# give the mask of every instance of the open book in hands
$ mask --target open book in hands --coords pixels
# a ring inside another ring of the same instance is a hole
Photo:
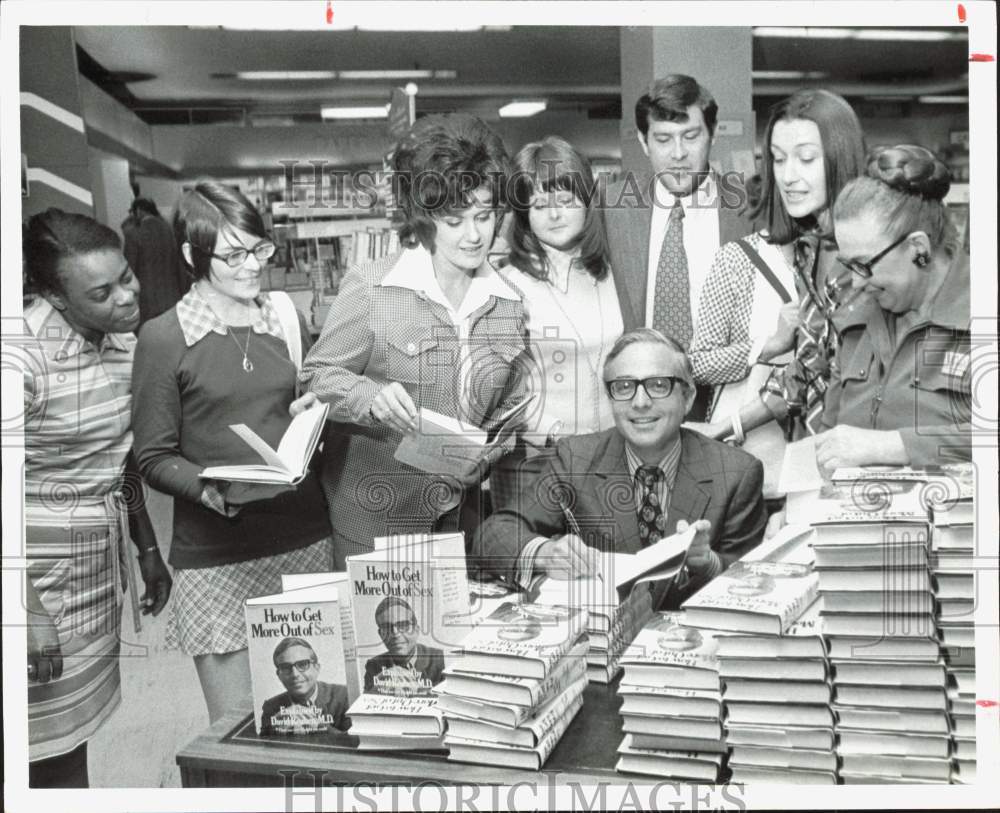
[[[533,393],[494,419],[496,424],[492,434],[454,418],[423,407],[418,410],[417,429],[403,437],[394,455],[396,460],[428,473],[450,475],[461,479],[469,476],[520,427],[523,417],[537,396]]]
[[[235,424],[228,427],[263,458],[264,464],[230,465],[214,466],[204,469],[200,474],[201,478],[240,482],[295,485],[304,478],[310,461],[319,441],[329,409],[328,405],[317,402],[294,418],[285,432],[276,450],[272,448],[252,430],[244,424]]]
[[[692,526],[686,530],[666,537],[634,553],[629,553],[593,550],[596,573],[588,579],[564,579],[549,577],[535,581],[529,594],[530,599],[539,603],[586,604],[593,606],[616,607],[637,584],[674,578],[684,565],[688,551],[695,538],[696,529]],[[582,602],[574,598],[567,598],[567,591],[573,596],[584,596],[587,600]]]

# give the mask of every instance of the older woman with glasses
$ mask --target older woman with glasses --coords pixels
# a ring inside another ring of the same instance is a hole
[[[260,463],[259,457],[229,426],[243,423],[275,449],[292,419],[289,411],[296,396],[296,378],[309,335],[286,294],[261,292],[261,271],[276,250],[256,209],[238,191],[214,182],[202,182],[180,199],[174,225],[181,252],[195,279],[190,291],[172,309],[143,325],[136,350],[133,411],[136,452],[141,471],[150,484],[175,498],[173,537],[169,560],[176,571],[175,597],[168,623],[168,640],[193,657],[212,722],[251,691],[243,603],[248,596],[281,592],[281,574],[329,570],[332,566],[331,527],[317,476],[311,472],[294,489],[202,479],[200,473],[208,466]],[[308,395],[296,402],[298,406],[315,399]]]
[[[949,170],[933,153],[919,146],[903,145],[875,150],[869,158],[866,175],[847,184],[834,205],[834,220],[841,264],[851,271],[858,298],[834,317],[842,338],[825,401],[823,423],[827,430],[816,438],[817,463],[827,475],[839,467],[873,464],[930,465],[947,458],[968,460],[971,456],[970,433],[971,409],[969,255],[959,247],[959,237],[942,202],[950,187]]]

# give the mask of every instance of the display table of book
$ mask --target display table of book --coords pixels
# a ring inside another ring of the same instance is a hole
[[[284,786],[291,776],[298,785],[312,786],[317,776],[324,785],[348,784],[363,781],[382,783],[411,783],[434,780],[443,784],[469,784],[506,785],[539,779],[537,772],[493,766],[468,765],[448,761],[444,752],[361,751],[349,734],[278,735],[263,737],[255,733],[253,716],[248,708],[231,712],[181,750],[176,757],[183,787],[243,787]],[[586,687],[583,706],[545,764],[542,773],[558,775],[559,782],[656,784],[657,777],[622,774],[615,771],[622,734],[620,704],[616,681],[608,686],[592,683]]]

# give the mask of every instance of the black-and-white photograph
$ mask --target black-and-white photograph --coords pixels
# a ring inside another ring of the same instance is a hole
[[[10,2],[2,7],[4,782],[11,809],[52,802],[67,810],[515,809],[825,807],[997,806],[1000,761],[997,501],[996,8],[989,2],[528,2]],[[488,658],[445,637],[434,608],[474,631],[502,600],[513,615]],[[354,712],[346,674],[369,694],[416,699]],[[672,656],[622,658],[643,631]],[[433,539],[464,537],[464,556],[435,562]],[[248,618],[274,626],[260,658],[248,641]],[[338,664],[317,656],[315,636],[335,636]],[[295,607],[282,577],[311,585]],[[643,577],[612,586],[611,562]],[[355,728],[362,737],[291,736]],[[258,659],[269,683],[251,685]]]

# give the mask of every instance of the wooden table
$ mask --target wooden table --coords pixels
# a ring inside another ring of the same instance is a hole
[[[241,787],[286,786],[290,770],[300,772],[292,778],[295,785],[314,786],[318,777],[325,786],[361,782],[412,784],[431,781],[447,785],[471,784],[510,785],[520,782],[536,782],[547,773],[560,783],[576,782],[581,784],[612,783],[655,784],[663,779],[618,773],[614,769],[622,736],[617,683],[607,686],[591,683],[585,691],[585,702],[541,772],[447,761],[444,752],[358,751],[349,735],[259,737],[254,730],[252,714],[246,709],[231,712],[177,754],[183,787]]]

